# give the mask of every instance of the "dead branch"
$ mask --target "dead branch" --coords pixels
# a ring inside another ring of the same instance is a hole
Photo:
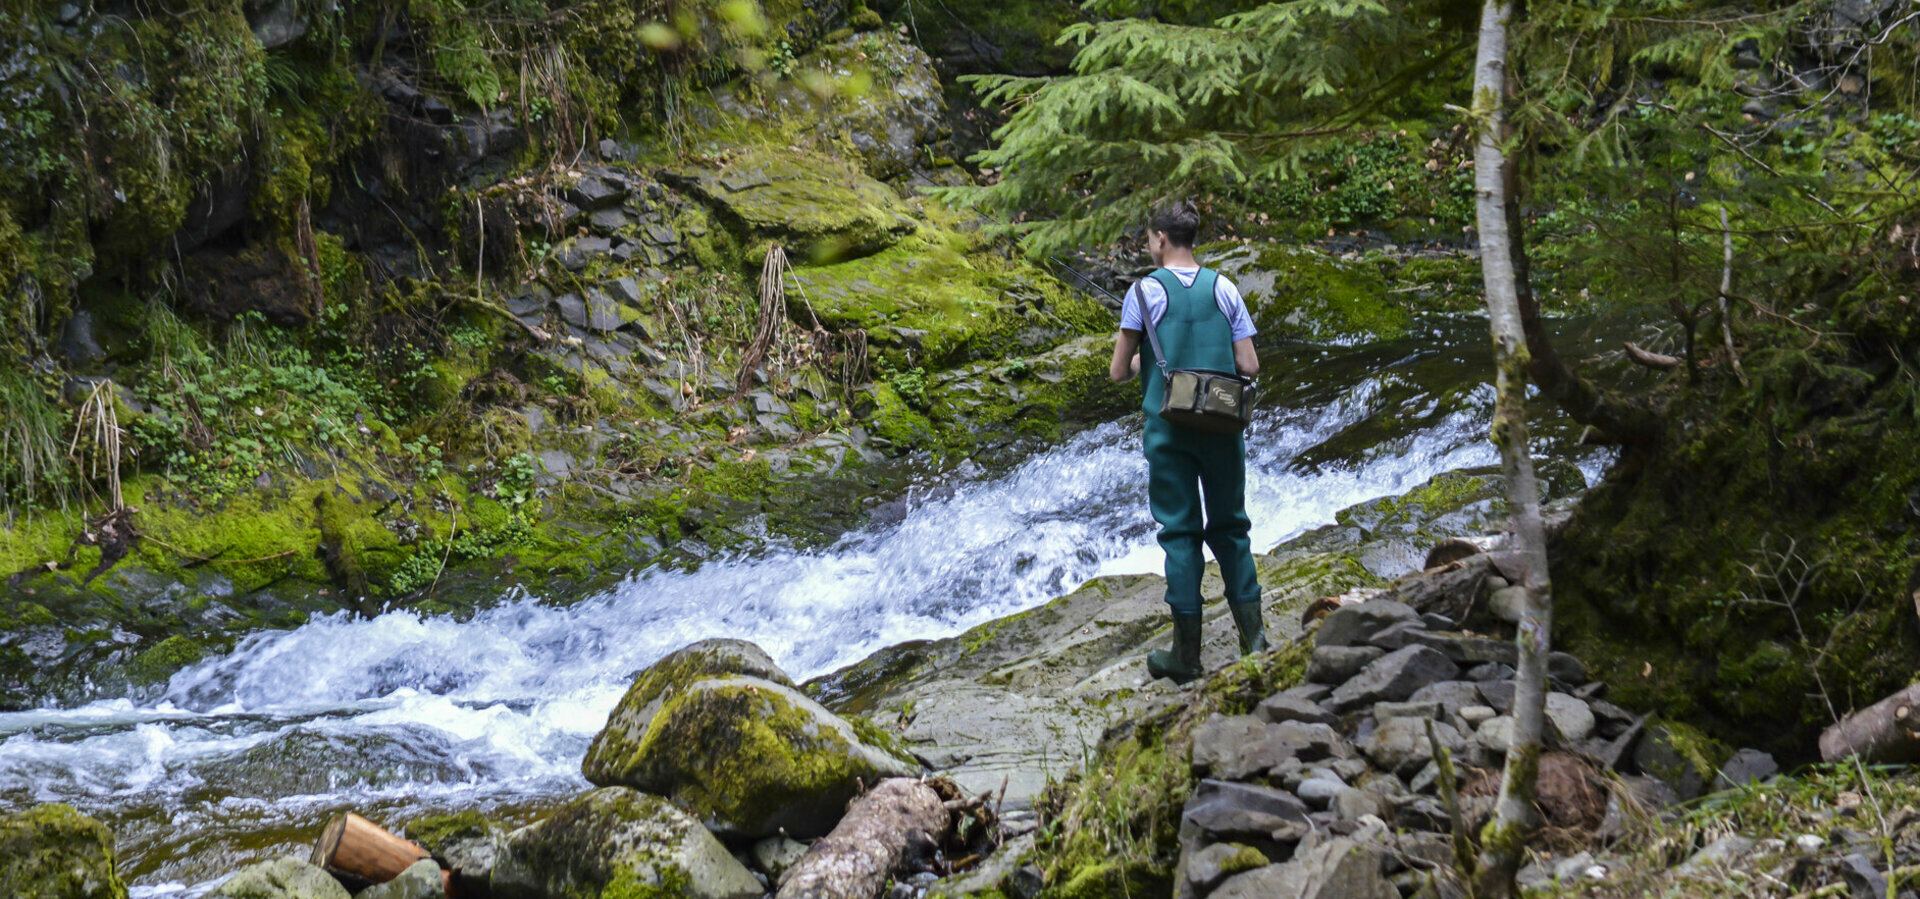
[[[1678,357],[1653,352],[1645,349],[1629,341],[1624,344],[1624,348],[1630,360],[1640,365],[1662,371],[1672,370],[1680,366],[1682,362]]]

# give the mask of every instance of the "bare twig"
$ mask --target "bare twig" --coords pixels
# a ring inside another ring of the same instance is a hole
[[[1723,205],[1719,210],[1719,215],[1723,237],[1723,273],[1718,296],[1718,301],[1724,345],[1728,353],[1732,369],[1743,387],[1751,386],[1743,371],[1731,334],[1728,296],[1731,290],[1733,255],[1732,235],[1728,228],[1728,213]]]

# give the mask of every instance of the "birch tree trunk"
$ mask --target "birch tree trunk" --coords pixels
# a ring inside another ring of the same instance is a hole
[[[1518,582],[1525,594],[1517,629],[1518,659],[1514,708],[1515,725],[1493,821],[1484,829],[1474,879],[1476,897],[1507,897],[1514,893],[1514,879],[1528,838],[1537,823],[1534,799],[1542,741],[1551,609],[1551,593],[1536,479],[1529,451],[1525,403],[1530,356],[1524,329],[1514,248],[1507,218],[1510,179],[1503,142],[1508,134],[1504,104],[1507,80],[1508,28],[1515,0],[1484,0],[1475,71],[1472,112],[1479,129],[1475,157],[1476,208],[1485,290],[1495,351],[1497,396],[1491,435],[1500,452],[1512,517],[1513,547],[1523,562]]]

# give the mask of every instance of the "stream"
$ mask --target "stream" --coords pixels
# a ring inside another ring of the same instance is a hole
[[[469,807],[521,821],[544,803],[585,788],[578,761],[636,671],[686,642],[719,635],[760,643],[797,681],[826,673],[896,642],[953,635],[982,622],[1038,605],[1102,573],[1157,572],[1161,562],[1147,508],[1137,418],[1093,427],[1006,470],[985,473],[967,463],[927,477],[886,515],[821,550],[770,549],[709,562],[691,571],[650,570],[584,599],[511,594],[465,621],[396,611],[366,621],[341,614],[317,618],[295,630],[254,633],[231,652],[180,671],[156,700],[103,699],[78,707],[0,714],[0,809],[64,801],[108,823],[119,839],[120,869],[138,897],[196,897],[248,860],[284,851],[304,856],[326,815],[350,807],[383,821]],[[1485,321],[1469,317],[1424,318],[1413,337],[1351,346],[1265,348],[1262,405],[1249,438],[1249,505],[1258,552],[1326,523],[1354,503],[1405,492],[1442,472],[1497,464],[1484,435],[1493,400]],[[1537,405],[1536,454],[1572,461],[1590,484],[1607,464],[1601,451],[1575,446],[1573,427]],[[1596,338],[1569,334],[1568,351]]]

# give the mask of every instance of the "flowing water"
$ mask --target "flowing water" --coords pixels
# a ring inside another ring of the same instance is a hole
[[[156,701],[104,700],[81,706],[0,715],[0,809],[44,801],[70,802],[113,826],[136,896],[194,896],[252,856],[304,850],[327,813],[351,807],[389,820],[427,811],[479,808],[511,819],[544,800],[583,789],[578,760],[636,670],[691,640],[723,635],[756,641],[798,679],[825,673],[898,641],[952,635],[981,622],[1037,605],[1099,574],[1158,570],[1159,557],[1146,507],[1137,421],[1125,419],[1090,429],[1003,472],[984,473],[967,466],[929,477],[888,519],[851,531],[830,548],[807,551],[769,549],[683,571],[651,570],[584,600],[511,595],[466,621],[393,612],[370,620],[330,615],[292,631],[256,633],[230,653],[179,672]],[[1249,440],[1249,506],[1259,550],[1331,521],[1342,507],[1411,489],[1438,473],[1497,462],[1484,436],[1492,399],[1483,320],[1434,319],[1414,338],[1351,347],[1268,350],[1264,404]],[[1590,481],[1605,460],[1591,451],[1576,454],[1564,424],[1547,415],[1537,451],[1576,461]]]

